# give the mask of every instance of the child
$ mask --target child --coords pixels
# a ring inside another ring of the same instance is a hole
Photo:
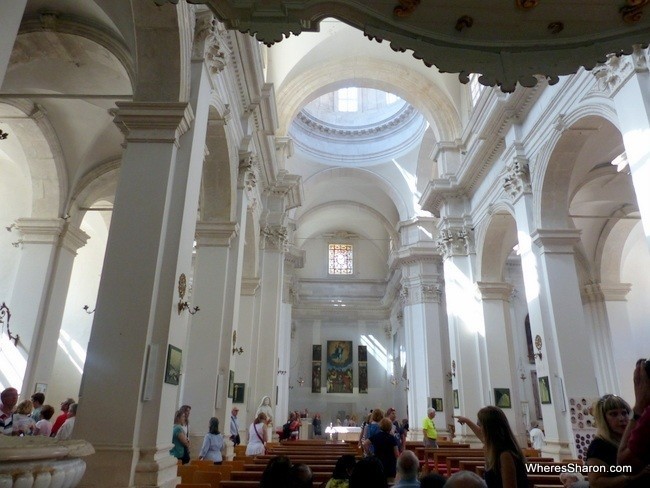
[[[19,436],[32,435],[35,427],[35,423],[31,416],[33,409],[33,402],[30,400],[25,400],[17,405],[16,410],[13,416],[13,430],[12,435]]]

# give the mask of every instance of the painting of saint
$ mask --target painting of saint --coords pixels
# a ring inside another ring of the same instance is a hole
[[[352,341],[327,341],[327,393],[352,393],[353,389],[352,347]]]

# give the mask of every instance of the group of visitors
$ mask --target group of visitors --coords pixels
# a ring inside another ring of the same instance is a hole
[[[53,406],[44,404],[45,400],[45,393],[38,392],[33,394],[30,399],[18,403],[19,394],[16,388],[10,387],[3,390],[0,394],[0,435],[19,436],[37,436],[54,437],[60,440],[66,440],[71,438],[76,415],[77,405],[74,400],[69,398],[61,403],[61,413],[56,419],[53,425],[51,420],[55,412]]]

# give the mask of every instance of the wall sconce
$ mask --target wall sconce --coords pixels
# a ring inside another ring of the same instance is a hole
[[[16,227],[16,223],[12,223],[11,225],[5,227],[8,232],[12,232],[12,229]]]
[[[198,306],[191,308],[188,302],[183,300],[186,292],[187,282],[186,277],[184,273],[182,273],[179,278],[178,285],[179,298],[178,309],[178,315],[180,315],[183,310],[187,310],[191,315],[195,314],[200,310]]]
[[[88,309],[91,308],[87,305],[84,305],[83,310],[88,314],[93,314],[95,312],[96,308],[91,311]]]
[[[390,382],[391,385],[395,387],[398,385],[399,381],[395,376],[396,375],[391,375]]]
[[[300,387],[304,387],[303,386],[305,382],[304,378],[301,376],[297,379],[297,383],[298,383]]]
[[[454,378],[456,375],[456,364],[455,360],[452,360],[451,367],[452,365],[452,369],[451,373]]]
[[[8,137],[8,133],[5,132],[0,129],[0,140],[4,140]]]
[[[453,373],[450,371],[446,373],[446,376],[449,383],[452,383],[453,381],[452,379]]]
[[[10,341],[13,341],[16,348],[20,339],[18,334],[13,335],[10,330],[10,323],[11,313],[9,309],[4,302],[0,307],[0,324],[5,324],[6,320],[7,333]]]
[[[244,351],[243,347],[236,348],[236,340],[237,334],[236,336],[236,331],[237,330],[233,331],[233,337],[232,341],[233,345],[232,353],[233,355],[237,353],[237,354],[241,355]]]
[[[542,344],[542,339],[540,335],[539,334],[535,336],[534,344],[538,352],[531,355],[529,355],[530,360],[538,357],[541,362],[542,358],[542,351],[541,353],[543,342]]]

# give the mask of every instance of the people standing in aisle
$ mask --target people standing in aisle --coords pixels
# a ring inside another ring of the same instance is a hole
[[[316,413],[312,421],[313,431],[314,437],[320,437],[322,434],[322,423],[321,418],[319,413]]]
[[[422,426],[423,434],[424,448],[438,448],[437,439],[437,431],[433,420],[436,414],[436,410],[433,408],[427,408],[427,417],[424,418]]]
[[[56,419],[52,427],[51,437],[54,437],[63,424],[68,418],[68,412],[70,405],[74,404],[75,400],[71,398],[67,398],[67,399],[63,401],[60,405],[61,413]]]
[[[33,404],[33,410],[31,416],[36,424],[41,419],[41,411],[45,400],[45,396],[42,392],[38,392],[31,395],[31,400]]]
[[[539,427],[538,423],[535,421],[532,425],[532,428],[529,433],[532,448],[536,449],[541,451],[545,443],[545,439],[543,431]]]
[[[260,412],[249,428],[249,436],[248,443],[245,454],[247,456],[251,456],[260,455],[265,453],[267,438],[267,431],[266,426],[268,420],[265,413]]]
[[[67,414],[67,418],[55,435],[55,438],[59,440],[66,440],[71,439],[75,423],[77,408],[77,403],[73,403],[69,406]]]
[[[173,446],[170,450],[170,454],[182,462],[182,464],[186,464],[190,462],[189,453],[189,440],[187,437],[183,426],[185,422],[185,413],[180,410],[177,410],[174,416],[174,421],[172,433],[172,442]]]
[[[13,428],[12,435],[19,436],[33,435],[33,432],[36,424],[31,416],[33,409],[33,404],[31,400],[24,400],[17,405],[13,416]]]
[[[16,388],[8,387],[0,393],[0,434],[11,435],[13,428],[13,415],[18,399],[18,392]]]
[[[230,424],[230,439],[233,443],[235,447],[242,443],[241,442],[239,431],[239,424],[237,416],[239,411],[238,407],[233,407],[231,411]]]
[[[41,412],[41,419],[35,424],[34,435],[37,435],[49,437],[51,433],[52,428],[52,424],[50,420],[53,416],[55,412],[54,408],[50,405],[43,405]]]
[[[202,446],[199,453],[199,460],[210,460],[216,465],[222,464],[223,460],[223,452],[225,448],[225,444],[223,436],[219,431],[219,421],[216,417],[212,417],[209,421],[209,429],[204,438]]]

